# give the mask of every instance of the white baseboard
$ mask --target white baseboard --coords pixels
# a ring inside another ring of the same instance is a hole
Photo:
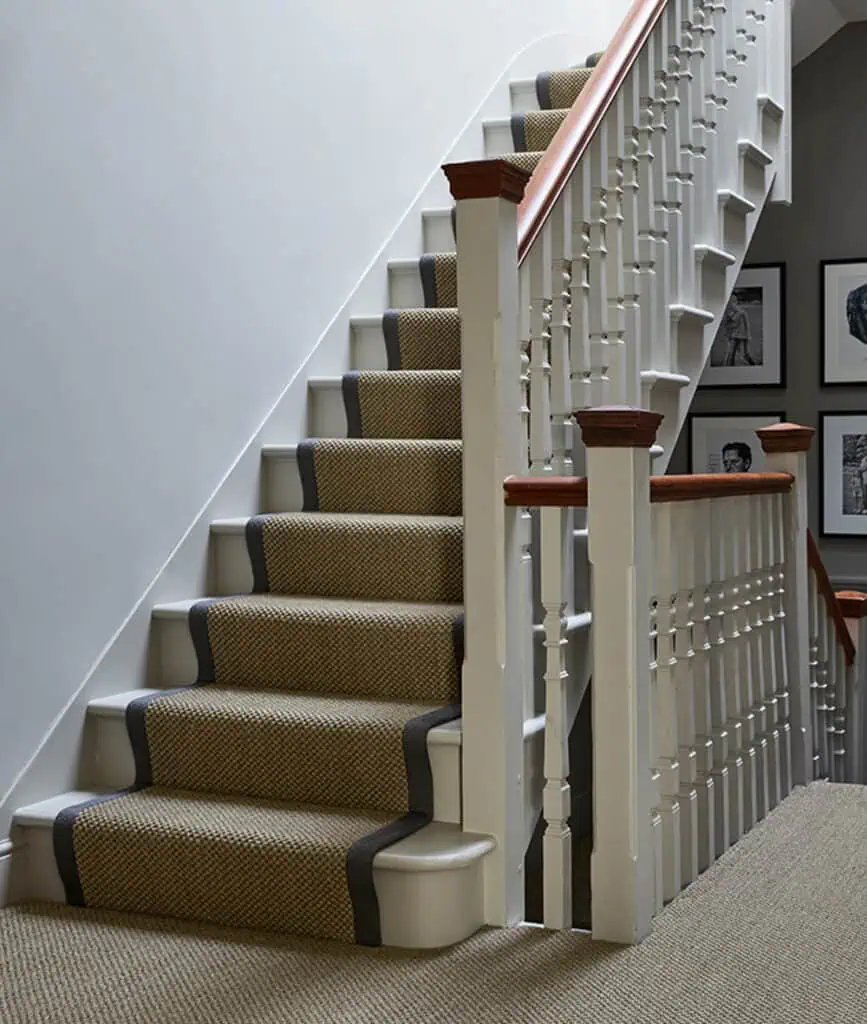
[[[17,807],[39,802],[54,794],[90,784],[81,753],[87,747],[86,710],[89,701],[119,692],[147,687],[150,680],[151,607],[207,595],[213,575],[210,536],[211,520],[253,515],[262,510],[261,446],[294,444],[308,435],[307,378],[337,376],[350,369],[350,318],[380,314],[388,307],[389,261],[423,254],[423,211],[451,206],[446,178],[437,166],[393,230],[304,363],[298,369],[280,397],[122,625],[97,658],[89,673],[53,722],[36,752],[0,801],[0,836],[8,836],[12,815]],[[599,41],[578,33],[561,33],[538,39],[521,51],[471,116],[441,163],[483,158],[484,150],[483,122],[510,114],[510,81],[529,78],[541,70],[577,64],[588,53],[599,48]]]

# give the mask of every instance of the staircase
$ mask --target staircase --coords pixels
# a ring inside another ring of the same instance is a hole
[[[16,841],[28,850],[27,899],[156,915],[364,944],[427,948],[457,943],[486,923],[511,923],[515,913],[496,907],[500,859],[512,850],[498,827],[476,828],[467,813],[468,771],[484,775],[484,746],[470,751],[461,713],[465,634],[464,605],[466,483],[475,470],[463,460],[464,414],[476,396],[462,387],[462,344],[453,210],[425,213],[425,255],[389,265],[392,310],[352,321],[353,371],[340,378],[309,380],[311,439],[263,450],[269,511],[251,519],[214,522],[217,593],[212,597],[153,608],[153,638],[161,673],[154,686],[91,703],[86,734],[95,786],[20,809],[15,818]],[[693,48],[657,91],[653,51],[642,56],[657,128],[675,140],[659,207],[647,210],[662,226],[635,238],[635,252],[617,250],[618,201],[649,167],[638,144],[632,164],[636,179],[617,171],[607,200],[588,213],[587,295],[618,261],[633,269],[618,312],[641,319],[647,339],[635,368],[637,390],[621,397],[666,414],[655,456],[661,472],[674,445],[757,216],[774,186],[783,108],[745,74],[707,81],[708,110],[751,106],[753,134],[725,136],[732,149],[707,200],[711,240],[694,245],[681,224],[698,176],[680,167],[681,141],[671,118],[696,95],[688,63],[714,44],[713,20],[726,12],[726,3],[670,3],[672,38],[685,17],[694,17]],[[573,106],[594,72],[588,67],[541,72],[533,83],[514,83],[514,116],[484,126],[485,153],[531,175],[562,139]],[[539,819],[544,718],[529,699],[521,736],[526,786],[518,806],[520,860]],[[618,395],[600,386],[615,379],[607,355],[626,343],[627,328],[612,321],[589,323],[590,354],[583,382],[590,404]],[[721,64],[754,71],[756,39],[746,30],[732,35]],[[590,626],[587,592],[573,592],[570,613],[577,632]],[[644,252],[644,241],[673,253],[670,278]],[[534,344],[529,359],[532,389],[551,370]],[[690,161],[706,159],[702,145],[683,139]],[[712,134],[710,115],[694,110],[703,138]],[[607,165],[607,156],[594,150],[584,162],[589,169]],[[666,350],[652,331],[668,322]],[[581,667],[575,693],[585,690],[589,669]],[[656,304],[637,300],[667,286]],[[608,292],[592,291],[595,303],[609,304]],[[579,564],[585,532],[576,521]],[[581,701],[568,709],[567,735]],[[762,24],[741,10],[744,26]],[[636,112],[644,96],[631,93]]]

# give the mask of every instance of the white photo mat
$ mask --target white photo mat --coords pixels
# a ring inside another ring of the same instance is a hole
[[[822,262],[822,381],[824,385],[867,384],[867,342],[858,339],[852,332],[849,321],[850,295],[855,301],[859,293],[864,298],[864,292],[858,293],[858,289],[864,289],[867,284],[867,261],[852,260],[847,262],[827,261]],[[863,322],[860,329],[863,337]],[[860,328],[856,322],[856,332]]]
[[[867,536],[867,414],[823,414],[821,420],[821,490],[822,534],[830,536]]]
[[[748,385],[783,386],[784,380],[785,269],[783,264],[743,268],[739,274],[728,305],[719,325],[706,366],[700,381],[701,387],[740,387]],[[746,325],[748,336],[739,346],[736,341],[734,325],[739,322]],[[756,364],[748,365],[747,356]]]
[[[765,456],[756,433],[760,429],[783,421],[784,414],[769,413],[765,414],[708,415],[694,414],[688,421],[690,472],[696,474],[730,472],[762,472],[765,468]]]

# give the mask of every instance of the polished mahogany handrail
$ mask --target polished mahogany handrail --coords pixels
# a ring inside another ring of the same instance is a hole
[[[518,209],[518,251],[519,263],[523,261],[607,113],[667,5],[668,0],[634,0],[633,5],[544,154],[530,180]]]
[[[652,476],[650,480],[650,502],[663,503],[790,492],[795,480],[790,473],[766,472],[756,473]],[[509,477],[504,482],[505,500],[506,506],[535,507],[586,507],[588,491],[587,479],[583,477],[547,477]]]
[[[748,473],[696,474],[656,476],[651,477],[651,503],[683,502],[710,499],[783,493],[791,491],[795,478],[787,472],[758,472]]]
[[[844,614],[837,596],[834,591],[813,534],[808,529],[808,563],[816,578],[818,589],[824,601],[826,609],[834,624],[838,644],[843,648],[848,666],[854,663],[856,653],[855,646],[846,624]]]

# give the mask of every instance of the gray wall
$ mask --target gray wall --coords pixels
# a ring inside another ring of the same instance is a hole
[[[749,388],[698,392],[691,411],[698,413],[743,412],[747,414],[782,409],[790,420],[819,428],[819,411],[863,413],[867,408],[867,387],[822,389],[820,385],[820,311],[819,262],[823,259],[867,259],[867,196],[862,187],[867,158],[867,132],[861,103],[867,94],[867,22],[848,25],[795,69],[793,90],[794,122],[793,206],[766,207],[749,251],[746,263],[785,262],[787,283],[786,389]],[[867,589],[867,539],[824,538],[819,543],[830,574],[837,584],[852,584]],[[810,457],[810,525],[818,538],[820,479],[817,435]],[[685,429],[668,471],[678,473],[688,471]]]

